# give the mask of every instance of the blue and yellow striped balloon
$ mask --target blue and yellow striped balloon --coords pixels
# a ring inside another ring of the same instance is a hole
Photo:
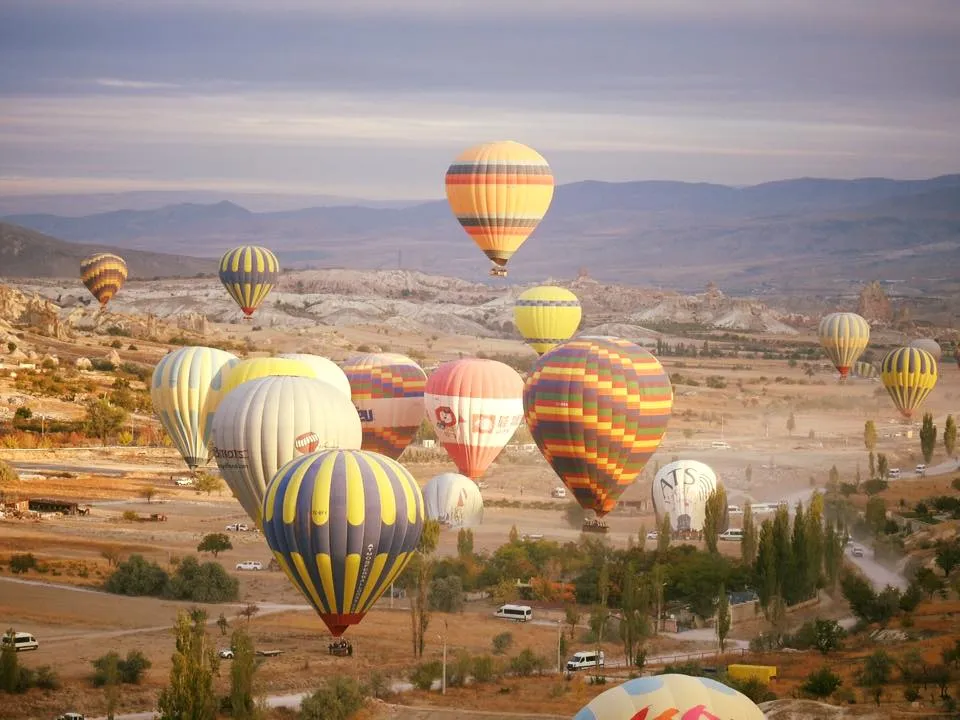
[[[276,282],[280,271],[279,263],[275,255],[268,249],[257,246],[242,246],[230,250],[224,254],[220,262],[219,277],[226,290],[237,303],[245,315],[249,317],[267,296]]]
[[[208,398],[217,392],[222,376],[221,370],[235,366],[240,360],[230,353],[214,348],[192,346],[179,349],[164,356],[157,365],[152,376],[151,396],[154,412],[188,465],[192,470],[208,461],[213,416],[213,412],[208,408]]]
[[[915,347],[902,347],[890,351],[881,362],[881,380],[898,410],[905,418],[910,419],[915,411],[923,402],[936,385],[938,377],[937,362],[929,352]]]
[[[281,467],[267,487],[262,510],[264,535],[281,568],[316,610],[335,638],[341,636],[350,625],[357,624],[409,562],[417,547],[424,524],[425,512],[423,496],[413,476],[399,463],[375,452],[337,449],[317,452],[296,459]]]

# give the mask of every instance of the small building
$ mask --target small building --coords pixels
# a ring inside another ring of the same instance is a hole
[[[79,511],[79,504],[75,502],[60,500],[36,498],[29,499],[29,510],[41,513],[60,513],[64,515],[77,515]]]

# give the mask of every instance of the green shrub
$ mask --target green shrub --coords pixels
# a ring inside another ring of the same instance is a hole
[[[471,674],[475,683],[485,683],[493,681],[497,676],[494,658],[488,655],[473,657],[473,664]]]
[[[802,692],[814,698],[820,699],[829,697],[841,686],[842,680],[838,675],[832,672],[828,666],[824,666],[819,669],[809,674],[801,687]]]
[[[335,676],[327,679],[321,687],[302,701],[299,716],[300,720],[348,720],[363,707],[366,701],[366,691],[355,679],[339,676]]]
[[[106,581],[104,588],[107,592],[130,596],[161,596],[166,592],[170,579],[168,575],[158,564],[146,560],[142,555],[134,554],[126,561],[119,563],[116,569]]]
[[[43,665],[37,668],[34,682],[36,687],[47,691],[59,690],[62,684],[57,673],[53,669],[50,665]]]
[[[125,659],[121,659],[117,652],[112,651],[92,661],[94,672],[92,679],[94,686],[101,687],[108,682],[109,674],[109,668],[112,662],[116,663],[119,682],[127,684],[139,684],[146,670],[150,668],[152,664],[139,650],[130,650]]]
[[[27,572],[32,569],[37,569],[37,562],[35,557],[29,552],[24,554],[18,554],[11,556],[9,563],[11,572],[15,574],[22,574]]]
[[[535,654],[530,648],[526,648],[510,661],[510,667],[512,672],[521,677],[528,677],[536,673],[540,674],[547,665],[545,658]]]
[[[427,691],[430,690],[434,682],[442,677],[442,665],[441,661],[436,660],[418,664],[411,672],[409,676],[410,681],[416,689]]]
[[[210,603],[236,601],[239,596],[239,580],[229,575],[219,563],[213,562],[199,563],[195,557],[188,556],[180,562],[175,573],[170,579],[166,595],[175,599]]]
[[[492,641],[493,653],[495,655],[501,655],[505,654],[513,644],[513,637],[511,632],[504,632],[495,636]]]

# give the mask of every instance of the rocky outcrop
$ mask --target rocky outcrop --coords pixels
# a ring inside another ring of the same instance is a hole
[[[863,317],[872,324],[888,325],[893,321],[894,317],[892,305],[884,290],[878,281],[873,281],[862,288],[858,299],[857,313]]]
[[[762,703],[759,706],[768,720],[846,720],[854,718],[861,720],[886,720],[890,717],[887,713],[868,706],[836,706],[810,700],[785,699]]]
[[[0,319],[12,325],[25,326],[39,334],[58,339],[66,339],[68,335],[66,328],[60,320],[58,307],[54,303],[42,298],[37,293],[29,297],[19,290],[10,286],[0,285]]]

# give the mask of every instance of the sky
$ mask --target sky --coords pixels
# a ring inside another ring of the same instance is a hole
[[[548,159],[559,184],[581,180],[675,180],[746,184],[801,176],[921,178],[960,171],[960,0],[297,0],[0,0],[0,194],[190,189],[297,194],[312,193],[386,200],[442,197],[445,168],[465,147],[492,140],[511,139],[532,145]]]

